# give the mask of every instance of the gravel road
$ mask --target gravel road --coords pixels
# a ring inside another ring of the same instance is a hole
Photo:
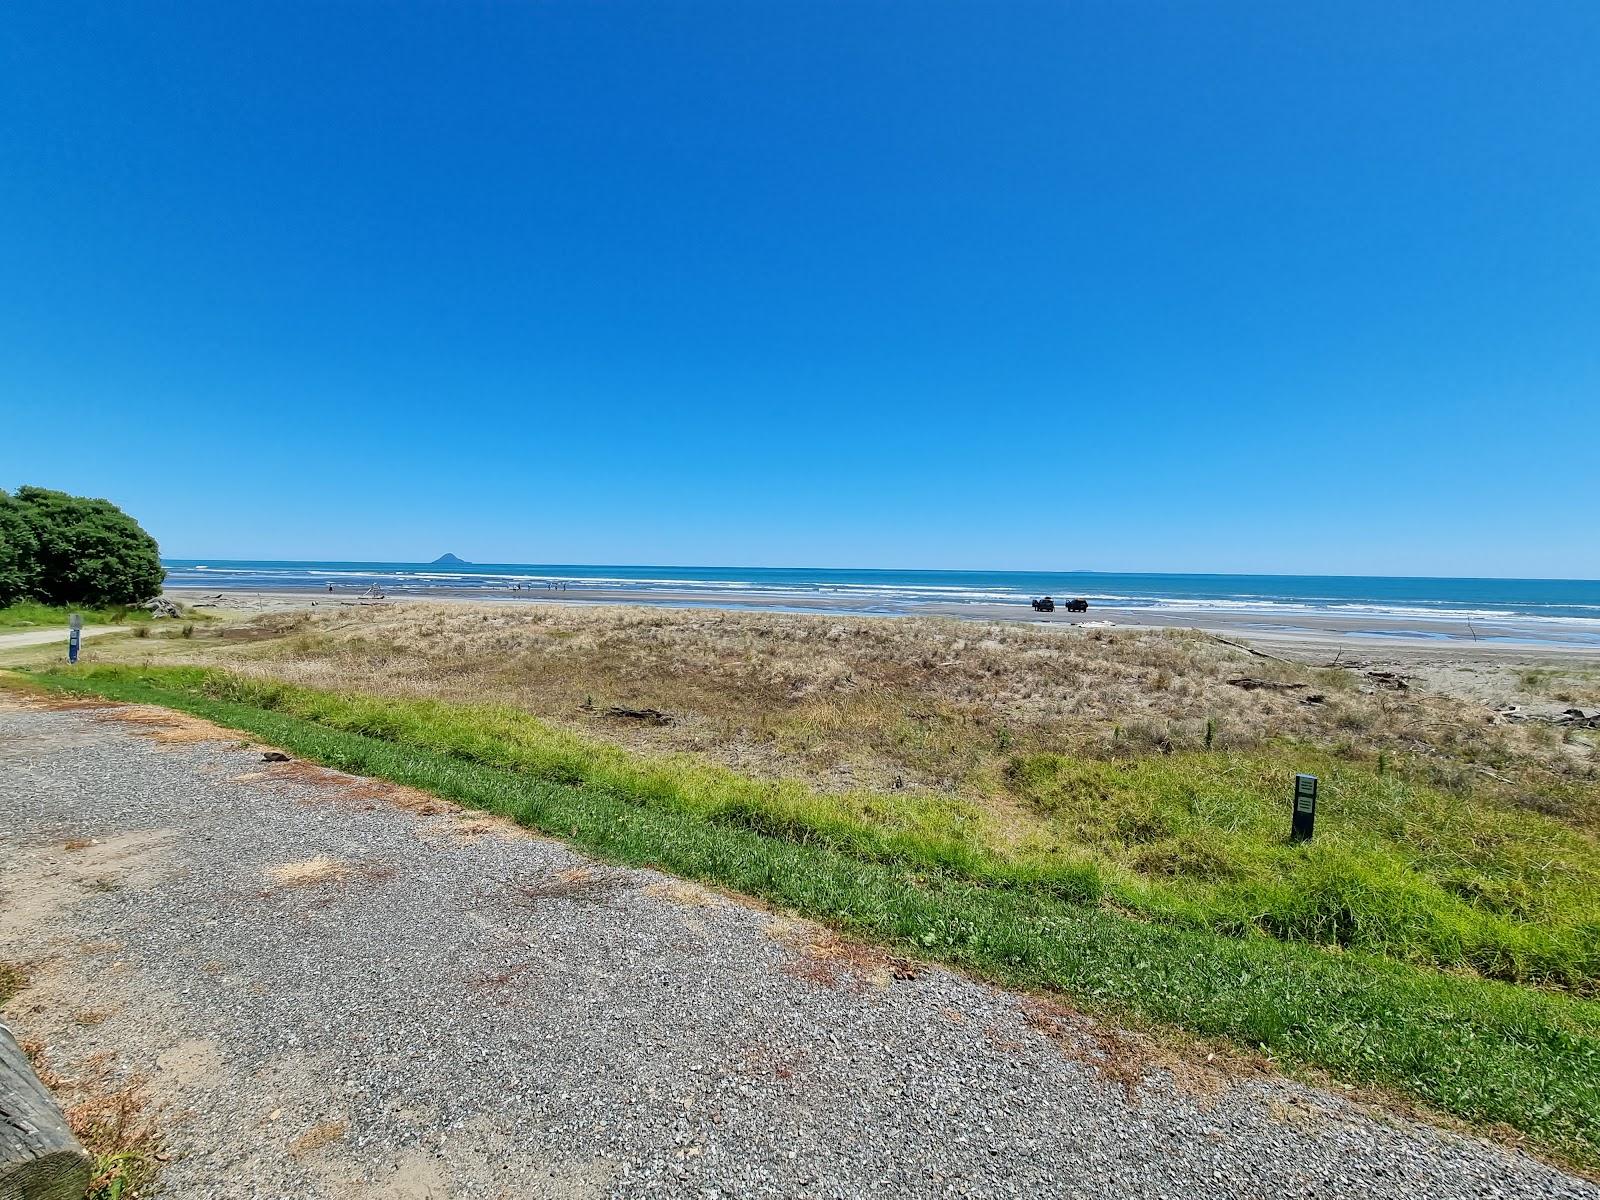
[[[598,867],[561,846],[392,786],[262,760],[261,749],[187,718],[128,708],[54,710],[0,695],[0,958],[27,961],[33,981],[5,1010],[18,1032],[46,1039],[56,1066],[73,1071],[90,1055],[112,1051],[114,1070],[149,1076],[172,1158],[163,1168],[164,1194],[178,1197],[997,1196],[1403,1196],[1600,1197],[1600,1190],[1515,1152],[1358,1107],[1337,1095],[1266,1076],[1176,1060],[1127,1035],[959,976],[842,945],[815,928],[650,872]]]
[[[0,634],[0,650],[35,646],[49,644],[58,641],[64,643],[68,640],[69,632],[66,628],[48,628]],[[125,628],[109,625],[105,626],[85,626],[80,630],[81,638],[85,639],[120,632],[126,632]]]

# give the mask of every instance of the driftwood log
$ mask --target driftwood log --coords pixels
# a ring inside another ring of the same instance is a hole
[[[0,1200],[82,1200],[90,1179],[91,1161],[73,1136],[57,1103],[35,1074],[23,1050],[7,1028],[0,1023]]]
[[[1300,682],[1285,682],[1265,680],[1252,677],[1243,676],[1225,680],[1229,685],[1236,686],[1248,691],[1259,690],[1288,691],[1301,690],[1306,688],[1307,684]]]
[[[615,718],[636,720],[655,725],[669,725],[674,723],[674,717],[656,708],[633,708],[621,706],[611,706],[605,710],[607,716]]]

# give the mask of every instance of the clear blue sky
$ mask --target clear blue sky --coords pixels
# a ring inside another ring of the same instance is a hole
[[[1600,3],[1561,3],[758,3],[50,4],[11,0],[0,27],[0,487],[30,482],[111,497],[143,520],[171,556],[419,559],[451,550],[470,560],[1600,576]]]

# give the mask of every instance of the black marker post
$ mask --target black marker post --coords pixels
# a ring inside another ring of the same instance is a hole
[[[1298,773],[1295,777],[1291,837],[1292,841],[1310,841],[1313,835],[1318,785],[1317,776]]]

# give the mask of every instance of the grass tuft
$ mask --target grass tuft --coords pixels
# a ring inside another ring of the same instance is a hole
[[[24,989],[29,982],[28,975],[21,965],[0,959],[0,1006],[4,1005],[10,998]]]

